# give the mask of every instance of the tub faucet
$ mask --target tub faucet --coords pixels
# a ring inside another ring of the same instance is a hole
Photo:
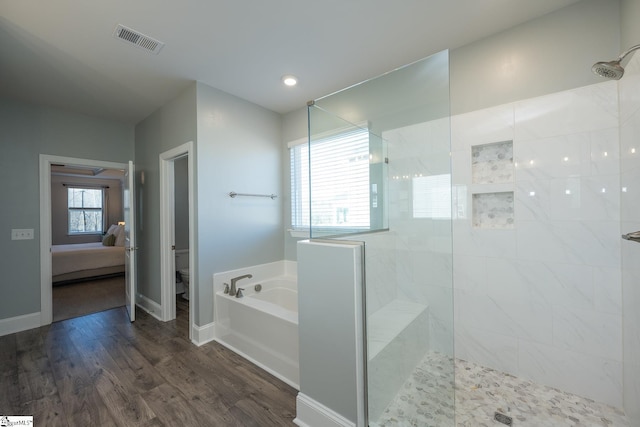
[[[230,282],[231,282],[231,286],[229,291],[229,295],[231,296],[235,296],[237,292],[236,283],[239,280],[246,278],[250,278],[254,277],[250,274],[246,274],[231,279]]]

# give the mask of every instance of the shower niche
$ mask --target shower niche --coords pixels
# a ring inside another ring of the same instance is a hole
[[[472,180],[473,184],[489,184],[510,183],[514,182],[513,141],[503,141],[499,142],[472,146]]]
[[[471,154],[472,198],[472,223],[475,228],[484,229],[507,229],[514,228],[515,221],[514,208],[514,194],[513,187],[515,172],[513,157],[513,141],[510,140],[472,146]]]

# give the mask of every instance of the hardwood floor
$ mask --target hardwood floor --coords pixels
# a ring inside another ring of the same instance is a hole
[[[198,347],[188,341],[188,301],[177,303],[177,320],[163,323],[138,309],[136,322],[130,323],[123,307],[55,323],[49,326],[0,337],[0,415],[33,415],[35,426],[290,426],[295,415],[295,390],[217,343],[211,343]]]

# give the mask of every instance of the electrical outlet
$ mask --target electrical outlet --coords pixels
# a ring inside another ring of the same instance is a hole
[[[34,239],[34,229],[12,229],[11,235],[11,239],[14,240],[29,240]]]

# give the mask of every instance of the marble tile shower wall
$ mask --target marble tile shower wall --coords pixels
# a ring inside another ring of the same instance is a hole
[[[617,82],[605,82],[594,85],[452,117],[452,183],[454,192],[454,239],[455,344],[457,357],[616,406],[622,406],[622,335],[620,249],[620,165]],[[495,184],[473,184],[472,179],[472,146],[513,140],[514,177],[510,182]],[[513,228],[483,228],[473,224],[472,194],[513,192]]]
[[[429,316],[429,341],[430,349],[453,355],[453,339],[452,248],[450,212],[425,212],[417,210],[419,194],[415,193],[419,181],[428,176],[446,177],[451,173],[450,152],[450,119],[446,118],[386,131],[382,135],[388,145],[389,167],[389,235],[385,240],[393,243],[393,251],[386,254],[394,258],[394,280],[397,284],[395,298],[412,301],[428,306]],[[448,180],[441,189],[447,197],[450,193]],[[444,202],[449,209],[449,198]],[[385,287],[384,282],[377,287]],[[367,287],[369,290],[369,274]]]
[[[423,334],[429,338],[430,348],[451,355],[453,354],[453,314],[451,223],[450,218],[432,219],[420,217],[414,211],[413,180],[428,176],[450,174],[450,127],[448,118],[405,127],[384,132],[382,136],[387,142],[390,161],[388,172],[389,178],[389,231],[362,235],[358,237],[366,242],[366,282],[367,314],[372,315],[395,300],[411,301],[428,307],[428,325]],[[447,182],[444,193],[449,193]]]
[[[640,134],[640,56],[636,55],[627,65],[624,78],[619,82],[620,105],[621,183],[622,190],[621,211],[621,224],[622,234],[640,230],[640,144],[637,139]],[[621,241],[622,251],[623,324],[624,357],[623,372],[624,408],[633,425],[640,425],[640,356],[640,285],[640,245],[634,242]]]

